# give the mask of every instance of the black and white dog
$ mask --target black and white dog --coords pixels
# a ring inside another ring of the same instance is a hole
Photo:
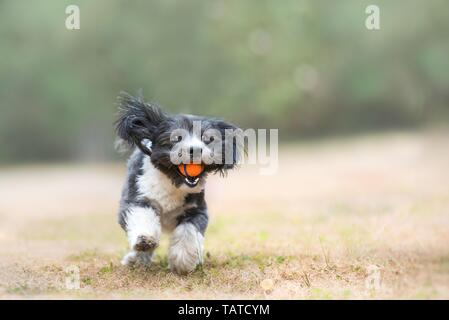
[[[205,199],[205,181],[208,174],[217,172],[223,174],[234,167],[239,157],[239,146],[234,136],[228,139],[227,133],[237,130],[236,126],[218,119],[181,114],[172,116],[163,112],[158,105],[144,102],[142,97],[137,98],[124,93],[119,96],[120,106],[116,129],[119,138],[130,146],[135,147],[128,161],[128,174],[122,193],[119,212],[119,223],[126,232],[131,250],[122,260],[122,264],[150,264],[153,252],[158,245],[162,231],[171,232],[170,246],[168,256],[169,266],[172,271],[182,274],[193,271],[202,260],[204,235],[208,222],[208,214]],[[197,154],[204,169],[198,177],[183,176],[178,167],[179,163],[198,161]],[[196,123],[200,125],[200,130],[193,130]],[[182,157],[175,164],[176,155]],[[230,160],[225,156],[231,150]]]

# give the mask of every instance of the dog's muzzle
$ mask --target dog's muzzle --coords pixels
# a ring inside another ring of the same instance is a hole
[[[185,177],[184,182],[190,187],[195,187],[198,183],[200,179],[199,177]]]

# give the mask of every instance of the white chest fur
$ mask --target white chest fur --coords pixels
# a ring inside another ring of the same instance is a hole
[[[169,178],[166,176],[151,163],[149,157],[145,157],[143,161],[143,175],[139,176],[137,183],[138,189],[141,196],[157,202],[161,206],[162,212],[168,212],[183,206],[184,204],[185,196],[188,194],[180,188],[176,188],[171,182]]]
[[[178,187],[174,186],[170,179],[153,165],[148,157],[144,157],[142,169],[143,173],[137,180],[137,185],[140,196],[149,200],[156,202],[162,211],[161,214],[161,223],[164,229],[172,229],[176,224],[176,217],[183,213],[186,208],[185,203],[185,199],[188,193],[199,193],[203,187],[199,186],[192,188],[185,186]]]

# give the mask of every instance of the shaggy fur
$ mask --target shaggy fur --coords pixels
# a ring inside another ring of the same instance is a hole
[[[237,130],[235,126],[222,120],[182,114],[172,116],[163,112],[158,105],[147,103],[141,98],[136,98],[124,93],[119,98],[120,104],[119,115],[116,125],[117,136],[132,147],[133,151],[128,162],[128,174],[122,193],[119,212],[119,223],[126,232],[131,250],[122,260],[122,264],[149,264],[154,250],[158,246],[162,230],[171,233],[170,247],[168,256],[170,269],[175,272],[183,274],[193,271],[202,260],[204,235],[208,224],[208,215],[206,203],[204,198],[206,177],[211,173],[224,173],[235,166],[238,159],[239,151],[235,139],[225,139],[225,130]],[[188,158],[191,162],[195,161],[195,152],[205,156],[213,156],[213,150],[209,145],[213,139],[207,136],[207,129],[216,129],[220,134],[219,142],[224,149],[232,148],[232,163],[225,164],[224,152],[219,156],[223,161],[216,163],[205,164],[205,169],[197,178],[184,177],[178,170],[178,165],[171,162],[170,153],[189,150]],[[172,133],[181,128],[189,134],[173,138]],[[195,134],[193,128],[194,122],[201,124],[201,135]]]

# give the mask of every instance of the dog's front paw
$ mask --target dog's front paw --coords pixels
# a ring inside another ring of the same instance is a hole
[[[158,215],[156,213],[152,208],[131,207],[126,214],[126,229],[129,245],[132,250],[139,252],[153,252],[158,245],[161,234],[161,227]]]
[[[141,235],[139,236],[138,236],[133,248],[135,251],[139,251],[143,252],[152,251],[157,248],[158,244],[159,244],[157,239],[153,237],[149,236]]]
[[[159,243],[158,238],[152,236],[144,235],[139,235],[132,240],[134,241],[130,241],[130,245],[132,250],[127,254],[124,257],[121,261],[122,265],[137,265],[146,266],[150,265],[152,261],[152,257],[154,250],[158,247]]]
[[[196,266],[202,263],[203,255],[203,237],[191,223],[187,223],[178,226],[175,231],[172,237],[168,257],[170,270],[179,274],[186,274],[195,270]]]
[[[169,257],[169,267],[171,271],[178,274],[183,275],[187,274],[195,270],[200,261],[197,254],[192,254],[188,252],[184,251],[184,252],[171,253]]]
[[[127,266],[132,266],[137,265],[144,266],[148,266],[151,264],[152,260],[152,253],[145,252],[141,251],[132,251],[125,255],[121,261],[121,264]]]

